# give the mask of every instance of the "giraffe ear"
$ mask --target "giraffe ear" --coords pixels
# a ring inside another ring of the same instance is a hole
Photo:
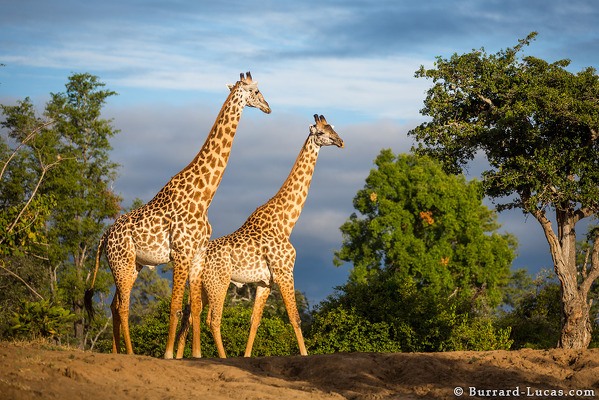
[[[227,88],[231,91],[233,89],[234,85],[232,84],[226,84]]]

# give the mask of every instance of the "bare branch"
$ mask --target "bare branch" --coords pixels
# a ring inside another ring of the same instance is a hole
[[[37,183],[31,195],[17,216],[12,222],[9,226],[6,232],[6,235],[10,234],[17,224],[26,210],[28,208],[37,192],[48,170],[55,166],[63,160],[60,157],[58,160],[50,164],[44,166],[40,159],[40,163],[42,167],[42,171]],[[1,240],[0,243],[1,243],[5,240]]]
[[[29,133],[25,139],[16,147],[7,160],[4,164],[0,173],[0,179],[2,179],[8,165],[16,155],[20,149],[36,136],[42,129],[50,125],[55,121],[49,120],[36,128]]]
[[[491,100],[491,99],[488,98],[481,95],[482,94],[477,94],[477,97],[481,100],[487,104],[492,108],[495,108],[495,106]]]
[[[94,350],[93,349],[96,343],[101,335],[107,328],[109,324],[110,320],[108,319],[107,319],[105,324],[103,327],[96,335],[92,340],[91,338],[91,343],[90,350]]]
[[[0,268],[4,269],[4,270],[17,279],[23,283],[31,292],[37,296],[42,300],[44,300],[43,296],[42,296],[36,291],[22,278],[18,275],[12,271],[11,271],[3,265],[5,263],[2,263],[4,262],[0,263]]]
[[[548,219],[543,211],[538,209],[531,212],[541,225],[547,240],[550,247],[550,251],[554,264],[555,271],[562,283],[567,277],[565,272],[559,267],[564,265],[562,250],[559,240],[553,229],[551,221]]]

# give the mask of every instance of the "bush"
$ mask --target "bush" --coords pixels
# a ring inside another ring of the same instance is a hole
[[[131,339],[135,353],[156,357],[163,357],[168,334],[169,304],[168,300],[161,300],[156,312],[139,325],[131,327]],[[294,332],[290,324],[279,317],[273,316],[263,316],[254,344],[252,354],[254,356],[276,356],[296,354],[299,352]],[[244,356],[250,326],[251,309],[243,306],[232,306],[224,309],[221,330],[223,345],[228,356]],[[218,355],[212,335],[206,323],[207,308],[201,314],[201,348],[203,357],[217,357]],[[192,333],[190,329],[187,339],[184,357],[190,357]],[[108,351],[108,343],[101,347]]]
[[[10,321],[9,335],[18,338],[34,339],[39,337],[48,338],[59,340],[63,333],[70,332],[72,323],[77,317],[69,310],[67,310],[60,306],[54,305],[49,300],[43,300],[35,302],[23,301],[19,311],[15,312]]]
[[[461,351],[468,350],[479,351],[502,350],[509,350],[514,342],[510,338],[511,329],[509,327],[504,329],[496,328],[490,319],[485,318],[469,319],[465,316],[459,325],[454,328],[450,337],[443,346],[443,350],[448,351]]]
[[[309,334],[308,346],[311,352],[319,354],[325,354],[339,352],[393,352],[401,350],[399,344],[392,339],[392,327],[384,322],[372,323],[358,315],[354,309],[347,310],[343,308],[337,308],[315,315]]]

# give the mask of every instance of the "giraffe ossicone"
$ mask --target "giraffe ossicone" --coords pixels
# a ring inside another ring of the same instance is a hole
[[[181,312],[184,289],[191,266],[200,260],[209,240],[212,229],[207,218],[207,211],[221,180],[228,161],[237,127],[244,107],[255,107],[268,114],[272,111],[249,73],[240,74],[240,80],[230,87],[230,91],[200,151],[188,165],[173,177],[148,203],[137,209],[120,216],[101,238],[96,257],[96,264],[90,288],[86,291],[84,303],[92,318],[92,307],[93,289],[101,255],[105,251],[115,282],[116,288],[111,307],[113,319],[113,353],[120,352],[120,338],[122,332],[127,354],[133,354],[129,330],[129,312],[130,292],[139,271],[145,266],[154,266],[173,261],[173,283],[169,322],[169,331],[164,358],[172,358],[178,319]],[[200,347],[199,324],[194,324],[192,354],[200,356]]]
[[[239,229],[228,235],[210,241],[203,258],[194,263],[190,272],[190,287],[195,287],[194,292],[204,294],[209,304],[208,321],[220,357],[226,357],[220,331],[223,308],[229,283],[240,284],[254,283],[258,284],[245,356],[250,357],[254,341],[266,301],[274,283],[279,286],[289,318],[294,330],[301,355],[307,355],[300,324],[300,318],[296,303],[293,273],[296,255],[296,250],[289,240],[292,230],[300,215],[306,200],[313,175],[320,148],[326,146],[344,147],[343,141],[323,116],[314,115],[315,123],[309,127],[310,132],[287,178],[275,196],[254,211]],[[197,321],[202,308],[203,296],[191,297],[191,318],[193,324]],[[183,326],[178,345],[177,358],[182,357],[188,328]]]

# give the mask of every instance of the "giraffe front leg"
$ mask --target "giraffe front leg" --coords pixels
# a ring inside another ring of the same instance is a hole
[[[258,286],[256,291],[256,295],[254,307],[252,312],[251,321],[250,332],[247,343],[245,352],[244,357],[250,357],[251,355],[253,345],[261,319],[264,308],[269,295],[271,291],[270,287],[262,286]]]
[[[307,352],[305,345],[301,328],[301,321],[296,302],[293,276],[285,277],[278,283],[288,315],[291,324],[292,324],[296,337],[301,355],[306,356]]]
[[[188,275],[190,264],[189,260],[174,260],[173,271],[173,286],[171,299],[168,336],[164,358],[169,359],[173,358],[174,349],[177,327],[181,314],[185,285]]]

